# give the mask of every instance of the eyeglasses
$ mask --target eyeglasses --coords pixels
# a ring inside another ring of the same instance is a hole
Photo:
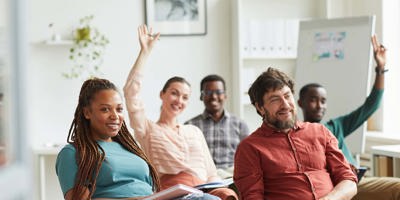
[[[212,96],[213,94],[220,95],[225,94],[225,91],[223,90],[202,90],[201,93],[202,95],[207,96]]]

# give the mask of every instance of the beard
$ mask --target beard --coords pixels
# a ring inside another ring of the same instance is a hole
[[[263,123],[269,124],[276,128],[278,130],[284,130],[288,129],[293,128],[297,119],[295,114],[291,113],[292,117],[291,119],[285,121],[277,119],[277,118],[272,117],[272,115],[266,110],[263,121],[265,122]]]

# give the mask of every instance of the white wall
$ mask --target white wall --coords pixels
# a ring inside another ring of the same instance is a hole
[[[385,91],[383,101],[380,109],[374,113],[368,122],[368,130],[381,131],[388,135],[394,135],[397,139],[400,129],[398,125],[397,127],[398,119],[395,115],[400,112],[400,108],[398,103],[400,99],[400,94],[398,91],[398,86],[400,83],[398,76],[400,73],[398,66],[400,62],[397,56],[400,54],[400,44],[398,36],[400,32],[400,22],[399,17],[400,3],[396,0],[329,0],[331,4],[331,17],[355,16],[366,15],[376,15],[376,24],[375,28],[378,38],[385,46],[388,49],[387,54],[387,62],[386,66],[390,71],[385,76]],[[373,81],[375,78],[375,73],[371,74]],[[372,66],[376,66],[374,62]]]
[[[400,112],[400,108],[399,104],[400,98],[399,88],[400,82],[399,75],[400,77],[400,68],[399,70],[400,61],[399,57],[400,51],[400,41],[399,37],[400,33],[400,2],[395,0],[388,0],[382,2],[384,11],[382,15],[383,21],[382,27],[383,31],[382,37],[383,39],[383,43],[388,50],[387,53],[387,63],[386,67],[390,70],[385,76],[385,97],[383,103],[383,117],[382,121],[383,123],[382,128],[385,133],[392,133],[396,134],[399,139],[400,128],[398,125],[399,120],[398,113]]]
[[[69,46],[52,46],[39,44],[44,40],[49,38],[48,23],[54,23],[55,28],[64,38],[69,37],[73,27],[77,26],[80,18],[91,14],[95,16],[92,24],[109,38],[110,43],[107,48],[102,70],[105,78],[109,79],[122,89],[126,76],[138,53],[139,47],[136,28],[145,21],[144,0],[118,0],[114,1],[98,0],[31,0],[29,7],[29,33],[30,49],[27,92],[29,99],[28,109],[26,113],[28,117],[28,129],[32,145],[37,146],[47,142],[60,143],[65,143],[76,105],[82,80],[69,80],[62,77],[61,73],[67,71],[72,64],[68,59]],[[230,0],[207,0],[207,35],[203,36],[175,37],[162,37],[155,48],[144,71],[145,75],[142,95],[145,102],[148,116],[156,121],[161,103],[158,96],[162,86],[169,77],[177,75],[185,77],[192,85],[192,98],[187,110],[183,113],[179,120],[183,121],[203,111],[203,105],[199,98],[199,83],[202,77],[211,73],[217,73],[226,78],[227,85],[231,85],[230,62]]]

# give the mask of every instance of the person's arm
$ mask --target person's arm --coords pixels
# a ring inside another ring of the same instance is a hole
[[[132,80],[133,80],[134,74],[136,74],[141,71],[142,68],[147,60],[148,57],[155,43],[159,40],[160,34],[160,33],[153,35],[151,27],[149,31],[146,25],[142,25],[138,27],[138,35],[141,48],[141,49],[137,58],[128,76],[127,81],[125,86],[129,86],[130,85]]]
[[[59,182],[64,195],[65,200],[73,200],[72,195],[75,188],[76,190],[75,182],[76,176],[78,172],[78,166],[76,160],[76,151],[74,147],[69,145],[68,145],[62,149],[57,156],[55,170],[56,168],[56,173],[58,177]],[[83,188],[84,191],[82,195],[79,199],[85,200],[88,198],[89,194],[89,190],[87,188]]]
[[[222,179],[218,176],[217,171],[217,169],[211,156],[207,143],[201,130],[197,127],[193,125],[194,129],[195,127],[196,134],[198,137],[202,147],[202,155],[204,155],[205,165],[206,163],[207,179],[206,183],[212,182],[219,181]]]
[[[356,195],[357,191],[357,186],[355,182],[348,180],[344,180],[337,184],[332,191],[323,197],[318,200],[349,200],[354,196]]]
[[[378,42],[378,41],[375,34],[371,39],[372,45],[373,46],[374,58],[377,65],[376,68],[377,72],[375,77],[374,88],[381,90],[385,89],[384,88],[384,78],[386,59],[386,50],[384,46]]]
[[[357,185],[356,187],[357,178],[353,171],[338,147],[338,143],[336,138],[329,132],[330,131],[323,126],[323,131],[325,135],[327,143],[326,144],[326,148],[325,152],[327,165],[327,169],[330,173],[332,182],[335,186],[333,190],[325,196],[319,199],[322,200],[350,200],[357,192]]]
[[[260,152],[258,152],[245,140],[243,141],[239,145],[237,149],[235,154],[234,167],[234,177],[233,175],[234,182],[239,192],[242,199],[264,199],[264,181],[261,163],[260,160]]]
[[[337,118],[332,120],[336,124],[328,124],[335,130],[332,130],[336,136],[336,129],[340,129],[342,131],[344,138],[351,134],[359,127],[378,109],[383,95],[384,85],[384,79],[386,59],[386,50],[384,46],[380,44],[377,39],[375,34],[371,39],[372,47],[373,45],[374,58],[377,65],[374,70],[375,74],[375,80],[373,88],[371,92],[365,101],[360,107],[348,114]],[[333,123],[332,121],[327,123]]]
[[[146,25],[141,25],[138,29],[139,40],[141,49],[137,58],[134,64],[129,73],[127,80],[123,89],[130,122],[130,126],[135,130],[135,134],[145,134],[146,118],[144,114],[142,102],[139,100],[138,95],[140,91],[141,85],[141,71],[146,62],[149,55],[156,41],[159,39],[160,33],[159,33],[152,37],[152,30],[148,31]]]

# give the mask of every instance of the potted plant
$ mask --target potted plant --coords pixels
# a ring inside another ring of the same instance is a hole
[[[91,23],[94,17],[93,15],[89,15],[91,16],[86,16],[80,19],[80,24],[78,28],[74,29],[72,33],[73,39],[73,45],[69,51],[69,59],[74,63],[69,72],[63,74],[64,77],[69,79],[78,78],[89,78],[101,74],[100,67],[103,61],[103,57],[106,47],[109,42],[105,35],[101,34],[96,27],[91,26]]]

